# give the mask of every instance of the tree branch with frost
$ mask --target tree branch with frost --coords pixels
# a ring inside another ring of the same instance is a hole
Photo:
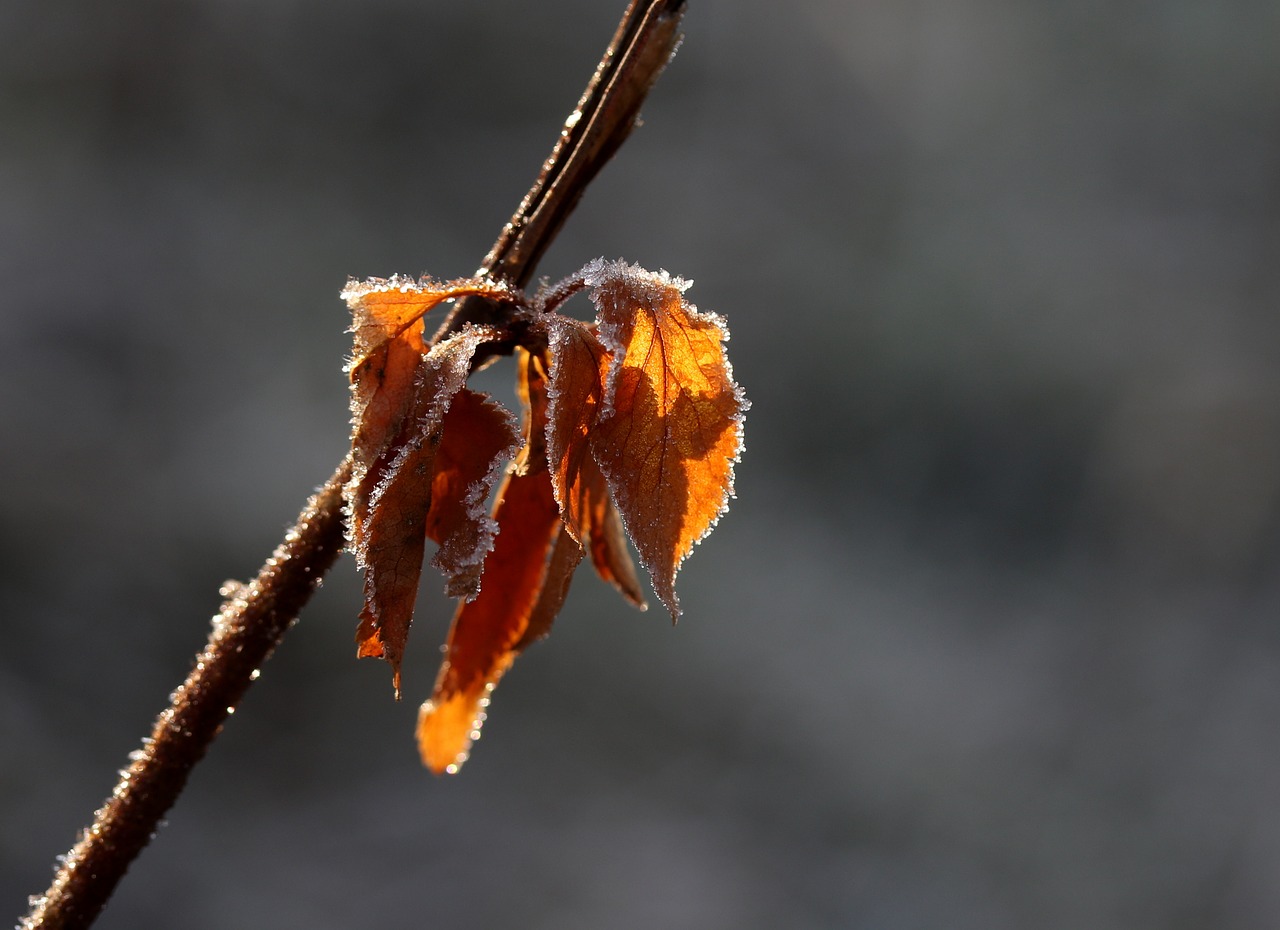
[[[46,892],[32,898],[31,909],[19,925],[25,930],[90,927],[129,866],[152,837],[198,763],[345,544],[342,490],[351,478],[352,460],[348,455],[306,505],[281,544],[250,583],[223,587],[224,602],[190,675],[176,691],[114,789],[73,848],[60,859],[54,882]],[[629,136],[642,103],[677,45],[684,0],[632,0],[580,101],[567,121],[537,179],[483,262],[481,276],[523,285],[596,174]],[[455,332],[468,323],[499,321],[502,309],[477,298],[460,302],[442,332]],[[488,354],[512,350],[499,342],[482,348]]]

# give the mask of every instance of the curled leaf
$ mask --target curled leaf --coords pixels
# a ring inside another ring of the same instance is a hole
[[[593,566],[601,579],[615,587],[630,604],[642,611],[649,609],[644,598],[634,563],[628,550],[625,530],[618,511],[610,497],[605,477],[594,460],[588,460],[583,467],[583,500],[582,511],[585,516],[586,544]]]
[[[463,388],[455,395],[442,423],[441,438],[435,455],[430,510],[426,519],[426,534],[440,545],[431,563],[448,578],[446,590],[450,596],[473,597],[479,590],[483,557],[492,547],[497,525],[488,515],[488,497],[504,465],[519,448],[519,437],[513,416],[505,409],[478,393]]]
[[[463,389],[477,345],[498,335],[492,328],[472,327],[444,341],[419,358],[410,383],[410,403],[396,427],[396,435],[380,442],[381,450],[373,466],[356,470],[344,491],[348,512],[348,544],[365,572],[364,587],[365,600],[357,633],[358,656],[384,657],[393,667],[393,685],[399,694],[400,666],[421,574],[437,452],[448,411],[456,395]]]
[[[490,692],[527,644],[546,634],[565,597],[573,571],[581,557],[581,549],[564,531],[542,450],[540,406],[531,404],[525,418],[529,441],[522,453],[523,467],[510,472],[499,492],[493,513],[499,529],[494,546],[485,559],[482,588],[474,600],[460,604],[454,616],[442,664],[432,696],[420,709],[417,736],[423,763],[436,772],[456,772],[464,761],[484,719]]]
[[[406,434],[405,420],[414,402],[421,360],[428,350],[423,338],[423,315],[444,301],[474,294],[507,301],[513,298],[507,287],[484,279],[467,279],[444,283],[396,275],[388,279],[375,278],[362,282],[350,280],[341,295],[352,311],[353,355],[346,368],[351,385],[353,476],[347,501],[348,511],[363,520],[367,512],[369,495],[382,479],[384,470],[396,453],[394,447]]]
[[[546,382],[546,439],[553,489],[569,533],[589,551],[595,569],[602,579],[614,585],[629,602],[643,610],[646,606],[616,508],[610,498],[607,483],[590,452],[590,442],[600,414],[608,368],[612,359],[590,327],[565,317],[551,316],[545,320],[548,343],[549,372]]]
[[[624,264],[597,261],[529,302],[519,293],[481,278],[444,283],[396,277],[349,284],[344,294],[353,312],[354,353],[350,363],[353,476],[344,490],[349,545],[363,571],[365,600],[357,633],[358,655],[386,658],[399,696],[400,669],[418,590],[427,538],[440,545],[431,562],[446,575],[448,594],[459,597],[432,697],[420,707],[417,735],[421,758],[435,772],[457,772],[479,734],[492,690],[523,649],[548,633],[567,595],[573,573],[587,552],[598,574],[639,607],[645,607],[625,536],[629,533],[672,620],[680,614],[674,586],[680,564],[728,506],[747,404],[723,351],[728,334],[720,317],[699,312],[683,298],[686,282]],[[525,406],[522,446],[510,413],[465,385],[484,342],[515,343],[519,364],[518,392]],[[523,311],[498,326],[469,327],[431,347],[424,340],[423,315],[444,301],[471,294],[519,305]],[[588,287],[599,313],[595,325],[582,324],[554,312],[559,303]],[[506,461],[515,454],[488,514],[485,502]]]
[[[495,513],[500,529],[493,549],[485,559],[484,582],[476,599],[458,605],[446,644],[446,656],[430,699],[421,707],[417,732],[419,748],[424,763],[435,772],[455,772],[467,758],[472,741],[478,737],[491,692],[523,647],[547,630],[566,593],[573,566],[582,552],[570,538],[567,567],[562,557],[552,578],[550,555],[563,531],[545,472],[508,475]]]

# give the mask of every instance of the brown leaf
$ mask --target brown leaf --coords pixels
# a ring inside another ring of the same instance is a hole
[[[365,575],[364,584],[365,601],[357,633],[358,655],[384,657],[392,666],[394,687],[399,695],[401,659],[412,617],[420,577],[437,450],[447,412],[456,394],[463,389],[476,348],[483,342],[498,337],[494,328],[472,327],[444,341],[419,358],[411,383],[411,401],[399,424],[396,438],[387,441],[375,465],[356,474],[344,490],[348,512],[348,543]]]
[[[566,317],[551,315],[544,318],[548,341],[549,373],[546,383],[547,402],[546,439],[553,486],[568,531],[590,552],[595,569],[602,579],[614,585],[629,601],[642,610],[646,607],[616,508],[611,501],[604,476],[590,454],[589,441],[598,419],[611,357],[589,327]]]
[[[620,263],[597,261],[529,303],[518,293],[480,279],[443,284],[399,278],[350,284],[345,294],[354,312],[355,352],[351,364],[354,474],[345,491],[349,544],[365,574],[365,603],[357,636],[359,653],[388,659],[399,696],[400,665],[412,618],[427,537],[440,544],[432,563],[446,574],[448,593],[468,599],[457,606],[432,696],[419,712],[418,741],[423,761],[436,772],[454,772],[465,761],[497,682],[524,648],[549,632],[585,550],[599,574],[640,607],[644,605],[624,534],[624,522],[673,620],[680,614],[673,583],[683,560],[728,506],[747,402],[733,379],[722,343],[729,337],[719,317],[700,313],[683,299],[684,282]],[[533,349],[518,348],[520,395],[526,407],[523,443],[487,517],[483,506],[501,464],[515,449],[517,435],[505,410],[464,386],[480,343],[505,339]],[[424,343],[422,315],[444,300],[473,294],[520,305],[511,328],[471,327],[431,348]],[[558,315],[554,308],[582,288],[591,288],[599,318],[594,327]]]
[[[526,408],[525,430],[528,438],[516,467],[520,472],[547,474],[549,470],[546,441],[549,432],[547,427],[548,397],[545,367],[541,358],[522,349],[517,352],[518,366],[517,391]],[[552,548],[538,601],[533,605],[525,632],[516,647],[517,652],[547,635],[566,598],[573,574],[583,555],[582,547],[564,525],[563,521]]]
[[[526,445],[498,494],[493,515],[499,528],[493,547],[484,562],[483,585],[474,600],[458,605],[450,631],[443,662],[432,697],[423,705],[419,715],[418,740],[423,761],[435,772],[456,772],[465,759],[483,721],[488,698],[503,673],[527,645],[546,635],[566,596],[572,574],[583,554],[580,546],[565,532],[552,491],[544,450],[545,393],[539,360],[522,350],[518,354],[519,366],[518,391],[526,406]]]
[[[579,321],[556,315],[545,318],[548,341],[549,372],[545,383],[546,401],[546,432],[547,454],[556,498],[561,507],[567,528],[576,539],[583,542],[589,517],[582,471],[584,464],[591,461],[588,439],[598,419],[610,357],[593,332]]]
[[[516,350],[517,370],[516,392],[524,409],[523,431],[525,438],[525,443],[514,463],[514,470],[520,474],[530,469],[547,471],[548,454],[546,449],[548,404],[545,369],[542,358],[520,347]]]
[[[472,279],[443,283],[424,278],[419,282],[402,275],[386,279],[374,278],[363,282],[349,281],[342,294],[353,314],[354,352],[347,368],[351,383],[353,477],[347,502],[349,512],[364,517],[370,492],[380,483],[392,449],[404,433],[405,418],[414,401],[419,362],[428,349],[423,340],[423,315],[446,300],[473,294],[511,301],[513,295],[503,286],[486,280]]]
[[[519,448],[519,437],[514,418],[506,409],[467,389],[461,389],[454,398],[442,423],[441,440],[435,455],[430,508],[426,520],[426,534],[440,545],[431,563],[446,575],[448,596],[474,597],[479,590],[482,564],[485,555],[492,547],[497,525],[488,515],[488,497],[505,464]]]
[[[733,490],[733,468],[742,447],[742,422],[747,403],[734,379],[722,344],[729,336],[721,317],[699,312],[682,298],[687,282],[620,263],[596,261],[581,272],[597,307],[600,341],[612,356],[597,424],[590,434],[590,445],[643,562],[651,573],[656,593],[675,620],[680,612],[673,581],[682,562],[726,509]]]

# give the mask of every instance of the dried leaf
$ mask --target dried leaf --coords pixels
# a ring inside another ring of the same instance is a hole
[[[448,578],[447,589],[449,596],[472,598],[479,591],[482,563],[485,555],[492,547],[497,525],[488,515],[488,497],[505,464],[519,448],[519,437],[514,418],[507,410],[477,393],[463,388],[454,397],[442,424],[441,440],[435,455],[430,510],[426,519],[426,534],[440,545],[431,563]]]
[[[549,372],[546,383],[547,403],[547,452],[555,494],[568,530],[590,553],[594,567],[601,578],[615,586],[633,604],[643,610],[646,606],[616,508],[610,499],[606,480],[590,453],[590,439],[599,416],[606,377],[611,358],[590,328],[570,318],[550,316],[545,321],[548,342]]]
[[[492,551],[486,556],[481,591],[473,601],[460,603],[449,634],[445,658],[431,698],[421,707],[417,733],[423,762],[435,772],[455,772],[465,760],[483,722],[490,692],[530,638],[531,619],[540,618],[544,632],[567,590],[567,576],[549,579],[548,557],[563,529],[545,468],[507,476],[494,514],[500,528]],[[553,588],[554,604],[544,604],[544,593]]]
[[[627,543],[626,535],[620,515],[610,496],[605,476],[595,461],[589,458],[583,463],[581,486],[581,506],[588,550],[594,567],[599,577],[612,585],[636,608],[643,611],[648,609]]]
[[[449,594],[464,598],[455,612],[434,692],[419,712],[418,738],[422,759],[434,771],[458,771],[479,731],[492,690],[522,650],[549,632],[585,550],[599,573],[636,605],[645,607],[623,530],[624,522],[673,620],[680,612],[673,585],[680,564],[728,505],[747,403],[733,378],[722,344],[729,337],[719,317],[700,313],[683,299],[684,282],[620,263],[596,261],[533,301],[484,279],[440,283],[399,278],[350,284],[344,293],[354,313],[355,350],[351,364],[354,474],[345,491],[349,544],[365,574],[365,602],[357,635],[358,653],[388,659],[399,695],[400,666],[412,618],[427,538],[440,544],[432,563],[446,575]],[[516,449],[518,437],[509,413],[464,386],[480,345],[487,340],[518,344],[519,392],[525,406],[524,439],[487,516],[484,504],[503,463]],[[507,328],[471,327],[431,348],[424,341],[422,315],[443,301],[474,294],[520,306]],[[599,319],[590,326],[558,315],[554,307],[582,288],[591,288]]]
[[[582,548],[561,524],[549,558],[538,599],[530,612],[525,631],[515,647],[516,652],[522,651],[529,645],[547,636],[566,599],[574,573],[583,556]]]
[[[582,475],[583,464],[591,461],[588,440],[598,419],[610,357],[603,346],[587,326],[566,317],[552,316],[546,319],[549,370],[545,385],[547,409],[546,416],[546,443],[555,496],[561,507],[568,530],[579,542],[584,540],[588,518]]]
[[[459,605],[449,635],[445,656],[432,697],[421,707],[418,729],[419,748],[424,762],[436,772],[456,772],[465,759],[482,723],[489,696],[501,676],[526,646],[547,633],[565,598],[573,572],[582,556],[582,550],[564,529],[552,492],[543,443],[546,404],[539,361],[522,350],[519,354],[519,392],[526,405],[526,445],[499,492],[493,513],[499,530],[493,548],[484,561],[483,585],[474,600]]]
[[[680,612],[673,581],[682,562],[726,509],[733,490],[733,468],[742,447],[742,424],[747,402],[735,382],[723,346],[729,335],[720,316],[699,312],[682,297],[689,283],[618,262],[596,261],[581,272],[597,308],[600,341],[612,356],[598,420],[590,435],[590,444],[641,558],[651,574],[656,592],[675,620]]]
[[[549,472],[546,441],[549,432],[547,427],[548,397],[545,367],[541,358],[522,349],[517,351],[518,367],[517,392],[526,409],[526,445],[515,465],[519,472],[545,474]],[[573,574],[583,555],[583,549],[563,523],[563,508],[561,508],[562,525],[553,545],[539,597],[531,610],[526,631],[516,647],[517,652],[547,635],[566,598]]]
[[[346,369],[351,382],[353,476],[347,498],[348,512],[362,522],[367,514],[370,493],[382,482],[383,474],[406,430],[405,419],[415,400],[415,383],[419,375],[419,362],[428,350],[423,340],[423,315],[444,301],[474,294],[509,301],[512,296],[506,287],[486,280],[469,279],[443,283],[424,278],[420,281],[398,275],[388,279],[374,278],[363,282],[349,281],[341,295],[352,311],[353,355]]]
[[[399,695],[401,659],[412,617],[421,571],[436,454],[447,412],[455,396],[463,388],[476,347],[498,335],[492,328],[472,327],[450,338],[420,357],[410,384],[411,401],[398,426],[396,438],[387,441],[376,464],[355,475],[344,491],[348,510],[348,543],[364,573],[365,602],[357,634],[357,655],[383,657],[392,665],[394,687]]]

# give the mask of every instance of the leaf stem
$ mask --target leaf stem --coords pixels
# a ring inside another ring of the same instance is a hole
[[[252,583],[224,587],[225,600],[191,674],[177,690],[108,799],[60,865],[51,888],[31,901],[31,909],[19,926],[25,930],[71,930],[91,925],[129,866],[151,838],[206,750],[343,548],[342,488],[352,473],[349,455],[305,506],[295,524]],[[686,0],[631,0],[613,39],[537,179],[486,258],[481,273],[522,287],[530,280],[537,263],[581,197],[587,185],[631,133],[641,104],[679,42],[678,26]],[[498,322],[499,310],[478,296],[459,301],[440,335],[471,322]],[[505,348],[496,343],[481,349],[499,355]]]
[[[545,314],[555,312],[567,299],[586,288],[586,280],[580,272],[560,281],[537,294],[534,303],[534,308],[536,312]]]

